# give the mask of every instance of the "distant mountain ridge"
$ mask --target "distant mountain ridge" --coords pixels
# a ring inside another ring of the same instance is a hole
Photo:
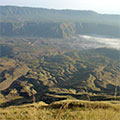
[[[5,36],[37,36],[55,38],[68,38],[72,35],[79,34],[98,34],[113,37],[120,37],[120,15],[115,15],[99,14],[93,11],[70,10],[60,10],[41,8],[19,7],[13,6],[0,6],[0,35]]]
[[[92,20],[99,20],[99,22],[103,20],[106,20],[107,22],[111,21],[112,22],[119,22],[118,18],[119,19],[120,19],[120,15],[101,14],[98,13],[90,10],[61,10],[52,9],[42,8],[37,8],[25,7],[9,6],[0,6],[0,14],[3,18],[0,18],[1,19],[3,19],[8,16],[9,18],[11,15],[12,19],[16,20],[14,19],[19,20],[15,17],[21,18],[20,17],[24,19],[21,21],[27,20],[29,21],[28,17],[29,19],[31,16],[31,20],[35,21],[33,20],[37,19],[39,21],[37,18],[41,18],[39,19],[44,20],[46,17],[46,21],[50,21],[52,20],[61,22],[64,21],[75,21],[77,22],[81,20],[85,20],[85,19],[87,20],[88,18]],[[36,16],[36,18],[32,18],[35,16]],[[60,17],[61,17],[63,18],[60,19]],[[98,19],[101,18],[101,20]],[[110,19],[111,17],[112,21]],[[23,16],[26,15],[28,16]],[[56,17],[57,17],[59,18],[55,18]],[[22,16],[19,16],[20,15]],[[76,18],[73,18],[74,17]],[[116,21],[113,21],[114,20]]]

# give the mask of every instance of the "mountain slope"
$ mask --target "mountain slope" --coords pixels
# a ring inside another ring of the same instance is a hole
[[[120,32],[119,15],[104,15],[91,11],[83,11],[61,10],[53,10],[38,8],[29,8],[9,6],[0,7],[0,88],[1,98],[7,100],[4,105],[17,104],[21,104],[31,102],[34,97],[34,101],[45,101],[46,103],[50,103],[54,101],[62,100],[70,98],[78,99],[91,100],[104,100],[119,99],[120,92],[120,49],[119,44]],[[95,37],[85,36],[86,35],[96,35],[100,36],[99,38]],[[113,39],[109,38],[101,38],[105,36],[106,37],[113,37]]]
[[[29,36],[33,37],[37,37],[54,38],[69,38],[74,35],[78,34],[95,35],[100,35],[109,37],[113,37],[120,38],[120,33],[119,26],[109,25],[102,24],[90,23],[56,23],[52,22],[48,23],[44,22],[44,23],[33,23],[28,22],[22,23],[10,23],[0,22],[0,35],[3,36],[9,36],[13,37],[18,36],[29,37]]]
[[[70,38],[71,35],[76,34],[95,34],[107,36],[112,37],[120,37],[120,32],[119,27],[120,29],[120,24],[119,19],[120,21],[120,15],[107,15],[99,14],[93,11],[85,11],[65,10],[58,10],[39,8],[31,8],[23,7],[5,6],[0,6],[0,35],[5,36],[37,36],[53,38]]]
[[[0,17],[0,19],[2,19],[7,21],[11,20],[12,21],[16,20],[19,21],[44,21],[42,22],[50,21],[59,22],[72,21],[76,22],[85,21],[91,21],[103,23],[114,23],[118,24],[119,23],[120,15],[111,15],[99,14],[93,11],[89,11],[71,10],[57,10],[53,9],[37,8],[24,7],[8,6],[0,6],[0,15],[3,17]]]
[[[59,40],[53,39],[50,40],[41,38],[10,38],[3,40],[2,38],[1,42],[6,42],[7,45],[12,47],[12,51],[10,56],[4,55],[1,58],[4,64],[6,59],[3,57],[8,57],[8,61],[12,60],[15,64],[17,59],[18,66],[17,71],[13,65],[14,71],[10,68],[11,62],[8,62],[8,67],[6,67],[0,63],[1,69],[5,72],[0,72],[1,80],[0,87],[5,80],[8,80],[12,83],[8,86],[4,85],[5,89],[1,88],[2,92],[4,96],[11,101],[14,98],[18,97],[23,97],[19,102],[26,101],[26,99],[31,100],[33,89],[35,92],[35,96],[37,101],[42,100],[48,103],[50,103],[57,100],[66,99],[65,95],[66,96],[70,96],[74,97],[78,99],[87,99],[86,93],[91,95],[90,100],[102,100],[111,99],[115,94],[118,96],[120,95],[119,90],[120,92],[120,67],[118,63],[120,62],[119,56],[120,52],[119,50],[103,48],[83,50],[80,51],[67,47],[67,44],[70,44],[68,40],[66,40],[66,43],[60,39]],[[20,70],[20,74],[14,78],[13,76],[17,74]],[[112,96],[107,98],[104,96]],[[2,52],[6,50],[4,48]],[[12,77],[14,79],[8,79]],[[18,64],[23,64],[22,66]]]

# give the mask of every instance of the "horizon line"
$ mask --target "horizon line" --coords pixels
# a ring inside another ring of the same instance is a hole
[[[28,6],[24,5],[26,6],[20,5],[0,5],[0,6],[5,7],[15,7],[28,8],[34,8],[38,9],[36,8],[40,9],[41,8],[42,9],[55,10],[61,11],[64,10],[79,11],[89,11],[93,12],[104,15],[120,15],[120,13],[105,13],[99,12],[95,10],[85,9],[79,9],[65,8],[52,8],[44,7],[32,6]]]

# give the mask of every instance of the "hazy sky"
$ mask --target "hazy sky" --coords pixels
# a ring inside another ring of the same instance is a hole
[[[120,14],[120,0],[0,0],[0,5],[9,5],[24,6],[41,7],[48,8],[65,9],[69,9],[86,10],[92,10],[96,11],[100,13],[105,13]]]

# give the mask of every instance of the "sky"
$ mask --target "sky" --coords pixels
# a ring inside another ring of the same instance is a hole
[[[0,0],[0,5],[7,5],[20,6],[37,7],[57,9],[67,9],[84,10],[93,10],[99,13],[116,14],[120,14],[120,0]]]

